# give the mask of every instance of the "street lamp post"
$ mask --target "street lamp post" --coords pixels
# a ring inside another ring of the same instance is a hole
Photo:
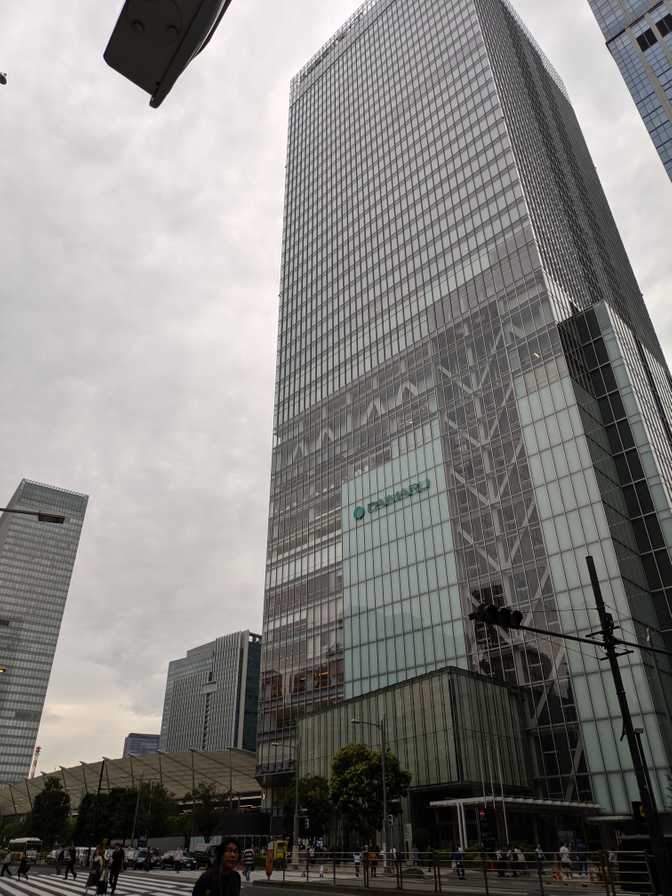
[[[382,842],[383,858],[383,868],[387,869],[388,860],[387,843],[387,826],[388,820],[387,801],[386,760],[387,747],[385,718],[383,717],[379,723],[375,722],[369,722],[356,719],[351,719],[351,725],[356,726],[363,725],[378,729],[381,734],[381,761],[382,783],[383,807]]]
[[[299,778],[300,756],[300,741],[297,734],[297,738],[294,745],[295,767],[295,783],[293,829],[292,868],[298,869],[300,860],[299,842]],[[285,746],[277,742],[272,742],[271,746]]]
[[[56,514],[43,511],[35,511],[12,508],[0,508],[0,513],[11,513],[21,515],[36,517],[38,522],[63,525],[65,521],[65,516],[61,514]]]

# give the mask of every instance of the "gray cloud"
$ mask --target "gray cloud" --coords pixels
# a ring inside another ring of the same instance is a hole
[[[148,97],[104,65],[101,54],[122,3],[75,0],[66,6],[29,0],[3,10],[0,68],[10,76],[0,95],[3,146],[0,155],[0,234],[1,444],[0,493],[9,496],[23,475],[92,494],[60,640],[40,736],[44,768],[118,753],[129,730],[158,730],[167,661],[216,634],[261,624],[289,79],[358,5],[351,0],[285,2],[235,1],[207,51],[190,67],[160,111],[148,109]],[[568,85],[645,295],[668,352],[672,346],[672,320],[668,296],[672,194],[669,182],[584,0],[518,0],[518,7]]]

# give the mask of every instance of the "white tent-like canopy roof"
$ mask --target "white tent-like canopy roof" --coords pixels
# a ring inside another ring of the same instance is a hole
[[[223,752],[203,751],[191,751],[179,753],[161,753],[122,759],[110,759],[64,768],[0,788],[0,815],[20,815],[30,812],[34,797],[43,790],[45,779],[58,778],[70,796],[71,808],[76,812],[84,795],[88,793],[107,792],[115,788],[134,788],[150,783],[163,786],[168,793],[179,799],[201,784],[214,785],[216,793],[246,797],[258,795],[261,789],[255,777],[256,753],[232,748]]]

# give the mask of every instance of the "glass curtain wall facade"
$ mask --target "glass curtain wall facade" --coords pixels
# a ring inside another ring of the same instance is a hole
[[[505,0],[380,0],[364,4],[293,80],[291,94],[258,753],[259,774],[280,782],[293,767],[295,724],[303,715],[452,664],[526,687],[539,762],[538,796],[555,799],[597,801],[608,811],[626,811],[636,795],[630,761],[622,744],[611,684],[593,649],[584,653],[558,640],[477,627],[466,617],[482,601],[522,608],[528,625],[573,633],[596,628],[584,556],[594,555],[607,600],[622,624],[643,638],[647,627],[669,628],[665,558],[672,543],[669,456],[672,394],[667,366],[562,81]],[[669,667],[651,667],[637,651],[625,660],[628,688],[659,796],[671,754],[669,716],[663,698]],[[652,504],[633,502],[630,464],[617,459],[610,399],[613,384],[647,459]],[[576,345],[591,313],[598,320],[604,349],[588,348],[589,391]],[[655,600],[639,567],[644,565],[635,521],[656,514],[646,552],[657,575]],[[608,452],[614,466],[604,474],[601,456],[596,445]]]
[[[87,496],[23,479],[9,504],[9,508],[61,514],[65,516],[64,525],[42,523],[33,517],[7,513],[0,515],[0,667],[3,671],[0,675],[0,784],[10,784],[28,776],[31,764],[62,620],[88,500]]]
[[[670,178],[672,179],[672,0],[588,0],[606,40],[606,44],[623,77]]]
[[[161,752],[177,752],[191,750],[220,751],[230,747],[254,751],[256,747],[256,713],[261,650],[261,637],[246,630],[218,638],[214,641],[189,650],[186,657],[169,662],[160,738]]]

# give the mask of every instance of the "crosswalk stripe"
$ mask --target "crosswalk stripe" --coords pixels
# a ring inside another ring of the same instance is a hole
[[[0,896],[17,896],[22,893],[28,896],[75,896],[82,896],[88,873],[88,869],[81,869],[76,880],[68,879],[66,882],[63,878],[49,875],[36,875],[27,881],[3,878],[0,882]],[[117,884],[116,893],[120,896],[151,896],[168,893],[172,896],[188,896],[193,888],[194,881],[185,880],[184,882],[171,881],[167,882],[156,878],[141,880],[130,877],[124,880],[123,872]],[[95,887],[89,887],[90,896],[95,893]]]

